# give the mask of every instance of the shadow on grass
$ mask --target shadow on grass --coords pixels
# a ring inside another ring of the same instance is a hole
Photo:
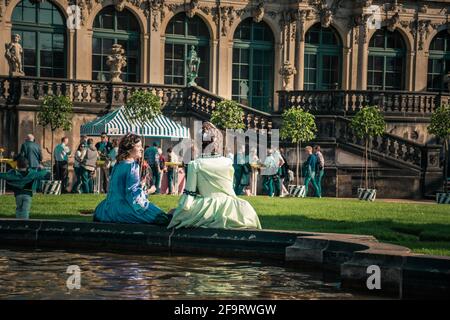
[[[283,215],[283,217],[261,214],[260,218],[263,228],[267,229],[284,230],[298,230],[314,232],[339,233],[371,235],[381,241],[399,244],[408,246],[412,249],[417,248],[426,248],[432,244],[430,249],[437,250],[442,250],[450,252],[450,244],[449,225],[436,223],[426,224],[399,223],[389,219],[381,220],[374,220],[362,222],[340,221],[335,221],[324,219],[315,219],[302,215]]]

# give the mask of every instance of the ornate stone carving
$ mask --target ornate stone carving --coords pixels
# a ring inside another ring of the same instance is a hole
[[[331,25],[332,21],[332,12],[330,9],[326,9],[321,12],[321,23],[322,27],[327,28]]]
[[[335,0],[331,2],[330,1],[322,0],[310,0],[310,4],[314,7],[317,15],[320,19],[320,20],[322,27],[326,28],[330,26],[337,11],[341,8],[343,0]]]
[[[255,9],[254,8],[253,15],[253,21],[257,23],[261,22],[263,18],[265,13],[264,2],[265,1],[261,1]]]
[[[15,34],[12,38],[12,42],[5,44],[5,58],[7,59],[9,67],[9,72],[10,76],[25,76],[23,69],[22,58],[23,51],[22,47],[20,43],[21,38],[19,34]]]
[[[122,79],[120,77],[122,72],[121,69],[127,65],[125,54],[125,51],[120,44],[114,44],[112,47],[112,53],[107,58],[106,64],[110,67],[111,82],[122,82]]]
[[[424,4],[419,8],[419,12],[422,13],[427,13],[428,9],[428,6],[425,4]]]
[[[152,22],[152,28],[154,31],[158,31],[161,24],[165,16],[164,7],[164,0],[152,0],[150,4],[151,16]]]
[[[186,13],[186,14],[189,18],[193,18],[195,15],[199,7],[198,0],[191,0],[189,4],[187,4]]]
[[[116,10],[120,12],[125,8],[125,0],[114,0],[113,2]]]
[[[288,90],[289,89],[291,80],[293,76],[297,74],[297,70],[296,69],[289,61],[285,61],[279,72],[283,79],[283,88],[284,90]]]
[[[358,0],[358,2],[362,8],[366,8],[371,6],[373,1],[371,0]]]
[[[386,26],[389,31],[393,32],[400,24],[400,17],[398,12],[397,12],[390,18],[386,20]]]
[[[296,14],[296,18],[298,22],[299,31],[299,35],[300,41],[305,41],[305,21],[309,19],[311,11],[309,10],[298,10]]]
[[[431,21],[429,20],[419,20],[417,23],[418,42],[418,50],[423,50],[424,41],[427,39],[431,29]]]
[[[361,15],[357,15],[353,16],[353,23],[349,25],[351,26],[349,27],[355,28],[355,42],[356,44],[360,42],[360,40],[362,44],[367,42],[367,28],[368,28],[367,24],[370,17],[372,17],[372,14],[359,14]]]
[[[235,10],[234,7],[230,6],[225,6],[223,7],[218,8],[220,9],[214,8],[212,9],[214,22],[219,25],[220,23],[220,31],[223,37],[227,36],[228,32],[233,24],[236,17],[236,15],[241,15],[242,13]]]

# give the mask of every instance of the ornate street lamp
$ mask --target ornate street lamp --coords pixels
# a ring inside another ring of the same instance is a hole
[[[187,58],[187,63],[186,61],[187,67],[188,87],[195,86],[197,86],[197,83],[195,81],[198,76],[198,72],[200,63],[200,59],[198,56],[194,46],[191,46],[191,49],[189,54]]]

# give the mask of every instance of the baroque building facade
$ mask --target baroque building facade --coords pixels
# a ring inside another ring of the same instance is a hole
[[[201,58],[197,83],[209,93],[209,100],[215,96],[235,100],[262,113],[258,117],[271,117],[276,128],[280,112],[289,105],[281,97],[283,92],[299,92],[296,102],[324,101],[328,91],[343,92],[333,103],[356,101],[358,97],[379,92],[428,93],[416,99],[435,99],[449,93],[446,81],[450,63],[450,1],[307,0],[243,0],[237,1],[194,0],[0,0],[0,75],[5,79],[11,74],[5,51],[13,36],[18,34],[23,48],[23,68],[25,79],[63,79],[67,81],[78,81],[80,88],[109,80],[109,68],[105,62],[114,44],[122,44],[128,63],[121,76],[127,85],[152,84],[168,88],[187,85],[186,58],[193,47]],[[9,103],[4,103],[2,109],[2,135],[0,144],[16,150],[27,131],[37,132],[43,141],[47,139],[44,132],[36,124],[36,107],[24,99],[15,104],[14,115]],[[422,145],[435,141],[426,132],[430,115],[407,116],[409,100],[397,93],[391,103],[400,106],[395,114],[387,114],[388,133]],[[92,102],[88,107],[75,107],[74,130],[69,135],[73,146],[78,142],[79,126],[102,111]],[[95,89],[79,89],[81,96],[94,94]],[[335,126],[325,121],[319,127]],[[34,98],[42,93],[34,90]]]
[[[201,85],[213,93],[228,98],[234,98],[269,112],[279,110],[275,92],[283,89],[282,66],[287,62],[298,71],[285,88],[294,90],[339,88],[345,90],[388,89],[414,91],[435,91],[441,89],[441,58],[447,55],[448,1],[356,1],[340,0],[252,1],[108,0],[88,0],[72,1],[50,0],[0,0],[0,43],[9,43],[13,34],[20,34],[25,51],[25,75],[85,80],[100,80],[108,78],[103,57],[108,54],[113,43],[122,43],[130,63],[123,81],[162,84],[185,84],[185,67],[183,63],[190,44],[199,50],[203,62],[200,71]],[[0,74],[8,75],[8,65],[6,59],[0,59]],[[80,10],[78,26],[76,19],[77,13],[67,8],[76,4]],[[0,56],[4,56],[5,47],[0,45]],[[57,52],[50,57],[49,51]]]

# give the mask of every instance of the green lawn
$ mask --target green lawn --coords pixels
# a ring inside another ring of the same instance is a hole
[[[403,245],[411,248],[415,252],[450,256],[450,205],[445,205],[414,203],[388,203],[380,200],[372,203],[351,199],[338,199],[332,198],[314,199],[252,197],[246,198],[254,207],[260,218],[263,228],[267,229],[312,231],[321,232],[348,233],[372,235],[382,241]],[[31,218],[40,219],[63,219],[68,220],[91,221],[93,217],[80,215],[79,210],[93,210],[100,201],[104,199],[104,195],[73,195],[51,196],[36,195],[33,199]],[[0,218],[14,217],[15,207],[14,196],[0,196]],[[175,207],[179,198],[175,196],[151,196],[152,201],[165,210]]]

